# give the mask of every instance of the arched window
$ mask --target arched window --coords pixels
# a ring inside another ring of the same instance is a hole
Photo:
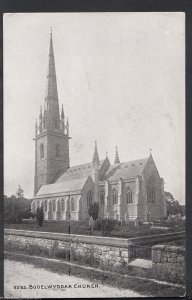
[[[63,198],[61,201],[61,210],[64,211],[65,209],[65,203]]]
[[[71,200],[71,211],[75,211],[75,199],[73,197]]]
[[[100,190],[100,204],[103,205],[105,204],[105,192],[102,188],[102,190]]]
[[[53,200],[53,212],[57,211],[56,210],[56,200]]]
[[[44,203],[44,212],[47,212],[47,200],[45,200]]]
[[[155,186],[152,186],[152,203],[155,203],[156,201],[156,190]]]
[[[52,201],[49,201],[49,211],[52,212],[52,207],[53,209],[52,205]]]
[[[126,200],[127,204],[129,204],[133,202],[132,196],[132,192],[130,188],[128,186],[126,194]]]
[[[32,205],[32,211],[34,214],[36,210],[35,209],[35,202],[33,200]]]
[[[58,143],[56,146],[56,157],[60,157],[60,145]]]
[[[154,185],[148,184],[147,189],[147,202],[150,203],[155,203],[156,201],[156,189]]]
[[[112,196],[113,200],[113,204],[117,204],[117,192],[115,188],[113,190]]]
[[[44,146],[41,142],[40,149],[40,158],[41,160],[44,156]]]
[[[90,190],[87,194],[87,206],[89,206],[92,202],[92,194]]]

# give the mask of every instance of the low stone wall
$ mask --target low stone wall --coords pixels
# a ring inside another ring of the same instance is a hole
[[[186,267],[185,258],[185,248],[182,246],[175,246],[161,245],[157,245],[152,247],[152,267],[154,271],[155,272],[156,272],[164,278],[168,277],[168,281],[169,280],[177,282],[184,282],[185,278],[185,265]]]
[[[113,266],[123,266],[128,264],[130,255],[127,240],[125,239],[96,237],[92,236],[83,236],[42,232],[15,230],[5,230],[4,246],[6,251],[13,252],[23,253],[31,255],[37,255],[49,257],[55,257],[84,263],[86,264],[106,267]]]
[[[185,233],[164,234],[156,236],[129,239],[125,239],[106,237],[87,236],[79,235],[32,231],[5,229],[4,233],[4,243],[5,251],[8,251],[12,253],[21,253],[29,255],[33,255],[54,258],[60,258],[69,261],[74,261],[78,263],[97,267],[103,269],[113,269],[123,270],[123,272],[128,272],[130,261],[137,257],[134,250],[139,247],[139,258],[143,257],[146,258],[146,251],[151,251],[150,247],[144,245],[157,242],[177,239],[183,237]],[[152,246],[152,259],[154,271],[161,267],[163,274],[171,270],[179,273],[181,278],[183,273],[184,263],[184,250],[177,250],[182,247],[164,246]]]

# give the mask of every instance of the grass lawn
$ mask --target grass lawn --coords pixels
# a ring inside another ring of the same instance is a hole
[[[56,232],[59,233],[67,233],[81,235],[107,236],[123,238],[130,238],[139,236],[143,236],[157,234],[166,233],[158,229],[159,230],[152,229],[143,225],[138,227],[130,226],[129,229],[125,227],[121,226],[115,226],[114,230],[108,231],[94,230],[90,233],[89,225],[89,221],[88,220],[84,221],[44,221],[43,226],[39,227],[36,223],[9,224],[5,224],[4,228],[11,229],[16,229],[34,231]],[[165,232],[170,232],[186,230],[184,224],[180,225],[175,227],[170,227],[170,230]]]

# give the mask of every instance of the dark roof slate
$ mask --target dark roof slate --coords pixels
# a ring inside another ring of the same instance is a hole
[[[52,184],[42,185],[39,190],[36,196],[38,196],[52,194],[64,193],[74,191],[80,191],[84,186],[87,180],[87,178],[83,178],[79,179],[62,182],[54,183]]]
[[[124,179],[135,178],[139,175],[141,175],[145,167],[148,160],[148,158],[143,158],[145,159],[140,159],[111,165],[106,174],[103,180],[116,181],[120,178]]]
[[[56,183],[67,181],[69,181],[79,179],[86,177],[87,177],[90,175],[92,175],[93,168],[93,164],[91,162],[89,163],[83,164],[71,167],[65,172],[58,177],[55,182]],[[101,167],[104,161],[105,160],[100,160]]]

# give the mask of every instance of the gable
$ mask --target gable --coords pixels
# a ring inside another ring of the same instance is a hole
[[[152,183],[153,182],[160,179],[160,176],[158,170],[151,154],[150,156],[145,167],[143,172],[143,176],[145,179],[147,181]]]

